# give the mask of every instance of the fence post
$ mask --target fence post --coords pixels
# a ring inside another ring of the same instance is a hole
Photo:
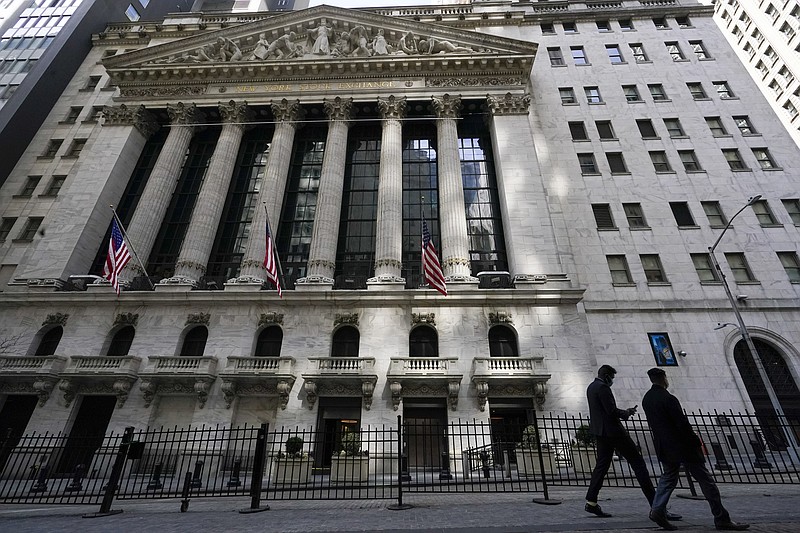
[[[191,488],[202,488],[202,481],[201,477],[204,464],[204,461],[198,459],[195,464],[192,480],[191,478]]]
[[[397,504],[391,504],[387,506],[387,510],[404,510],[412,508],[412,505],[403,503],[402,492],[402,487],[404,479],[403,468],[403,458],[404,452],[403,443],[402,420],[401,415],[397,415],[397,451],[398,459],[397,463],[398,473],[398,500]]]
[[[542,451],[542,439],[538,424],[538,417],[534,409],[532,413],[533,423],[536,436],[537,450],[538,459],[540,467],[540,475],[543,488],[543,494],[544,498],[534,498],[531,502],[544,505],[557,505],[562,503],[562,500],[550,499],[547,486],[546,476]]]
[[[182,491],[182,497],[180,509],[181,513],[188,511],[190,499],[189,500],[190,491],[193,486],[193,477],[191,471],[187,471],[184,479],[184,483]]]
[[[154,490],[159,489],[163,487],[161,480],[161,476],[163,468],[163,462],[159,462],[159,463],[155,465],[153,474],[150,481],[146,487],[146,490]]]
[[[250,491],[251,499],[251,504],[250,508],[239,510],[239,513],[245,514],[266,511],[270,509],[269,505],[260,506],[264,470],[266,454],[267,424],[263,423],[257,431],[257,437],[251,477],[251,487]]]
[[[133,437],[134,427],[128,426],[124,430],[110,476],[105,489],[105,494],[99,512],[83,515],[83,518],[91,518],[107,516],[118,514],[124,512],[121,510],[110,510],[112,505],[115,493],[118,489],[118,486],[127,456],[129,445]]]

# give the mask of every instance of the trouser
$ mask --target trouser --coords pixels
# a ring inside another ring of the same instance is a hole
[[[708,502],[714,517],[715,523],[728,522],[730,518],[728,511],[724,508],[719,491],[713,478],[707,469],[704,462],[689,462],[684,463],[691,475],[699,485],[703,494]],[[671,495],[679,480],[681,463],[662,462],[663,472],[659,480],[655,497],[652,503],[652,511],[664,514]]]
[[[596,502],[601,488],[612,461],[615,450],[628,462],[636,477],[641,489],[648,501],[652,504],[656,492],[651,479],[644,460],[628,434],[618,437],[597,437],[597,462],[593,471],[586,497],[587,501]]]

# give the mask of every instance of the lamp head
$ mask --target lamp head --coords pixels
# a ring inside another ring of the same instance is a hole
[[[762,197],[763,196],[759,194],[754,196],[753,196],[748,199],[747,205],[750,206],[759,201]]]
[[[739,327],[735,324],[731,323],[719,323],[712,329],[716,330],[720,330],[728,326]]]

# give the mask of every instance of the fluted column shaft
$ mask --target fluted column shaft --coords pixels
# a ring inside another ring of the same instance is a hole
[[[224,123],[206,172],[176,264],[174,276],[161,283],[187,283],[194,284],[205,274],[207,265],[231,180],[247,118],[247,103],[230,102],[219,104],[219,110]]]
[[[174,106],[168,105],[167,109],[171,122],[170,131],[154,166],[127,230],[127,234],[141,260],[146,263],[148,259],[178,180],[188,147],[194,133],[194,124],[199,117],[195,104],[186,105],[179,103]],[[130,281],[135,275],[143,275],[137,262],[130,261],[120,277],[121,281]]]
[[[391,96],[387,98],[378,98],[378,104],[383,116],[377,209],[377,226],[375,264],[375,277],[369,281],[404,281],[401,276],[402,262],[402,120],[407,108],[406,99]]]
[[[229,282],[248,283],[264,283],[266,275],[263,263],[265,257],[266,227],[265,223],[266,215],[261,205],[266,205],[269,215],[270,228],[275,239],[279,222],[296,130],[303,115],[303,111],[298,100],[292,102],[285,99],[272,105],[273,118],[277,121],[271,144],[263,179],[251,225],[247,244],[241,265],[240,276]]]
[[[433,97],[433,105],[437,115],[437,156],[439,199],[439,220],[440,228],[443,272],[447,280],[470,280],[469,245],[463,187],[456,120],[461,106],[460,97],[453,97],[447,94],[441,97]]]
[[[324,101],[325,110],[329,118],[329,125],[320,177],[320,181],[306,277],[298,281],[298,283],[320,282],[332,284],[334,271],[343,189],[348,130],[351,116],[352,99],[337,98]]]

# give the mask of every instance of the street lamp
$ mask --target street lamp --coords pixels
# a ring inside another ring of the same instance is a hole
[[[784,420],[781,425],[786,437],[790,455],[796,460],[797,445],[791,431],[782,424],[788,422],[773,388],[765,368],[741,315],[738,304],[729,287],[725,275],[722,271],[714,253],[717,246],[735,218],[748,207],[754,204],[761,199],[761,194],[749,198],[746,204],[733,215],[712,246],[708,248],[711,261],[721,280],[731,307],[737,320],[739,332],[747,345],[761,380],[762,380],[771,404],[780,421]],[[735,324],[726,323],[717,325],[714,330],[723,328],[728,325],[736,326]]]

